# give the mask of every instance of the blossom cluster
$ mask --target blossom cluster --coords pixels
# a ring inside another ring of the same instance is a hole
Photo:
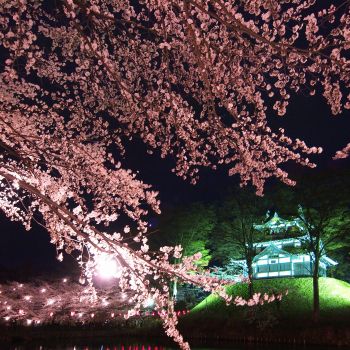
[[[315,166],[308,157],[323,150],[317,147],[308,147],[302,140],[289,138],[283,129],[272,131],[267,122],[267,114],[285,115],[293,93],[322,93],[335,115],[350,107],[350,68],[349,53],[350,18],[348,2],[337,7],[332,4],[319,5],[313,0],[282,0],[260,1],[225,0],[135,1],[113,0],[62,0],[49,4],[42,0],[9,0],[0,2],[0,209],[12,220],[21,221],[28,230],[34,221],[46,227],[57,250],[57,259],[63,259],[63,251],[74,253],[85,274],[85,278],[92,291],[93,272],[101,255],[106,254],[120,266],[117,282],[121,291],[132,290],[133,314],[150,295],[155,301],[157,310],[168,309],[162,320],[167,332],[184,348],[189,347],[176,328],[177,320],[169,293],[169,282],[179,280],[216,292],[231,301],[220,282],[205,274],[199,274],[194,262],[197,256],[183,258],[179,264],[171,263],[181,256],[181,248],[164,247],[158,252],[151,252],[147,240],[147,216],[150,210],[160,213],[157,192],[138,178],[138,173],[122,167],[123,157],[127,156],[127,142],[137,137],[146,144],[149,153],[158,152],[162,158],[170,156],[175,159],[174,172],[193,183],[197,182],[200,169],[227,165],[230,175],[239,174],[242,186],[251,181],[261,195],[266,179],[273,176],[290,185],[295,184],[281,166],[289,160],[311,168]],[[124,225],[118,224],[121,217],[129,223]]]
[[[68,278],[51,281],[36,280],[29,283],[10,282],[5,284],[0,285],[0,323],[10,325],[16,324],[29,325],[35,325],[54,324],[61,325],[73,324],[82,325],[92,323],[98,323],[103,324],[108,323],[119,322],[128,318],[128,310],[134,307],[129,301],[133,293],[122,292],[114,285],[105,288],[100,287],[95,289],[96,295],[91,299],[92,293],[88,286],[77,283]],[[149,310],[149,306],[145,305],[144,309],[134,315],[141,317],[155,316],[160,317],[160,312]],[[190,310],[181,310],[176,312],[177,316],[186,315]],[[164,314],[166,310],[160,311]]]
[[[172,308],[153,310],[156,305],[145,303],[136,311],[133,303],[134,291],[123,292],[114,284],[97,287],[92,290],[83,280],[78,283],[71,278],[50,280],[37,280],[23,283],[13,281],[0,285],[0,324],[9,325],[39,326],[44,325],[79,325],[98,324],[102,325],[109,324],[119,324],[130,317],[157,317],[163,320],[167,327],[166,331],[171,336],[176,338],[183,348],[188,348],[188,344],[184,342],[182,337],[176,328],[173,319],[188,314],[191,310],[182,310],[176,311]],[[246,300],[241,297],[234,298],[234,304],[238,306],[251,306],[260,305],[282,299],[282,293],[268,295],[268,294],[255,293],[251,299]],[[227,298],[226,294],[220,291],[218,295]]]

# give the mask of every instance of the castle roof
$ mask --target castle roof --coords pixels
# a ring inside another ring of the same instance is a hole
[[[254,228],[259,231],[267,230],[271,233],[275,233],[286,232],[289,228],[293,227],[297,227],[300,231],[303,231],[303,226],[301,221],[299,218],[295,218],[290,220],[287,220],[282,218],[275,212],[274,214],[269,220],[262,224],[254,224]],[[269,216],[269,213],[267,213],[267,216]]]
[[[271,244],[253,258],[253,262],[255,262],[258,260],[263,259],[267,259],[271,257],[288,257],[294,255],[290,253],[279,248],[275,245],[271,243]]]

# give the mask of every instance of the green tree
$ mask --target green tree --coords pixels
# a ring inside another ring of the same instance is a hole
[[[201,203],[195,203],[182,207],[178,207],[168,211],[166,216],[163,217],[159,225],[159,229],[161,238],[161,245],[167,244],[170,245],[181,245],[183,249],[183,256],[190,256],[200,252],[202,256],[197,263],[200,267],[204,267],[208,266],[211,257],[208,245],[209,236],[215,225],[215,214],[214,209],[210,206],[205,205]]]
[[[216,218],[214,209],[210,206],[199,203],[194,203],[186,206],[173,208],[174,209],[167,210],[166,215],[163,215],[159,225],[159,231],[156,236],[151,239],[158,245],[181,245],[183,249],[182,253],[182,257],[191,256],[197,253],[201,253],[201,258],[196,263],[199,268],[203,269],[207,267],[211,259],[211,255],[208,246],[209,236],[215,225]],[[177,286],[177,280],[175,280],[173,286],[174,294],[176,294]],[[157,238],[159,238],[158,243]]]
[[[211,240],[211,244],[213,259],[218,262],[227,263],[229,259],[245,259],[247,264],[248,273],[250,281],[249,286],[249,295],[252,296],[254,292],[252,276],[253,272],[252,265],[253,259],[256,254],[254,243],[261,240],[262,235],[254,227],[255,224],[263,222],[268,207],[266,198],[256,196],[253,190],[247,188],[243,189],[234,187],[226,197],[217,207],[217,224]]]
[[[318,322],[320,315],[319,284],[320,266],[320,261],[325,252],[330,253],[340,251],[349,247],[349,240],[347,236],[350,228],[349,194],[348,177],[344,176],[326,174],[322,174],[311,178],[305,177],[299,180],[296,187],[287,189],[285,188],[275,191],[275,198],[282,208],[292,216],[297,215],[302,222],[305,232],[308,237],[303,243],[306,249],[310,254],[313,264],[312,276],[313,278],[313,321]]]

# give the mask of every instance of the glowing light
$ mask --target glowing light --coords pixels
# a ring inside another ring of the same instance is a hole
[[[27,301],[30,301],[31,297],[32,296],[27,295],[25,297],[24,295],[24,299]]]
[[[144,307],[152,307],[154,304],[154,300],[151,298],[147,298],[144,303],[144,305],[143,303]]]
[[[7,321],[9,321],[10,317],[8,316],[6,316],[5,319]]]
[[[53,317],[53,312],[51,312],[50,315],[50,317]]]
[[[42,288],[44,289],[41,289],[41,293],[45,293],[46,292],[46,288]]]
[[[26,320],[27,325],[31,325],[33,321],[29,319]]]
[[[48,299],[47,301],[47,305],[51,305],[54,304],[55,300],[53,299]]]
[[[67,278],[64,278],[63,281],[63,283],[66,283],[67,282]]]
[[[96,257],[96,274],[103,278],[107,279],[112,278],[117,278],[121,276],[121,270],[116,260],[114,260],[110,255],[104,254],[102,254]]]

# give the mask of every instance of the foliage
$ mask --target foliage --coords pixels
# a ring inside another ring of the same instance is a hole
[[[90,284],[97,256],[107,253],[121,265],[120,287],[136,291],[134,313],[150,295],[155,296],[157,308],[169,308],[167,282],[174,277],[214,290],[218,285],[207,277],[187,275],[186,271],[196,269],[191,258],[174,267],[168,260],[179,257],[179,248],[164,247],[157,253],[150,253],[145,234],[148,210],[160,211],[157,193],[137,178],[136,174],[122,167],[121,162],[126,142],[136,136],[146,144],[149,152],[158,150],[162,158],[172,154],[176,160],[174,171],[181,177],[197,182],[199,169],[203,167],[215,168],[224,163],[228,165],[230,174],[240,174],[242,186],[250,181],[261,195],[266,179],[273,176],[288,184],[294,184],[280,165],[290,160],[301,165],[313,167],[307,155],[321,152],[320,148],[306,146],[303,141],[289,139],[281,129],[273,133],[267,123],[266,113],[285,114],[291,95],[299,91],[321,92],[335,115],[349,107],[349,16],[347,3],[338,7],[331,4],[320,8],[314,0],[272,1],[267,2],[255,1],[198,0],[178,1],[65,0],[54,2],[26,0],[1,1],[0,22],[0,47],[2,60],[0,70],[0,207],[10,219],[20,221],[29,229],[33,219],[48,228],[52,243],[57,246],[58,258],[62,259],[62,250],[76,252]],[[187,350],[188,346],[176,329],[176,316],[163,318],[167,333]],[[114,225],[121,216],[127,216],[131,222],[136,222],[135,229]],[[132,247],[123,240],[131,237],[138,243]]]
[[[208,248],[208,240],[216,222],[216,217],[213,207],[200,203],[194,203],[190,205],[178,207],[168,211],[166,215],[161,217],[158,229],[159,231],[151,241],[159,241],[158,244],[164,244],[164,242],[172,246],[181,245],[183,256],[191,256],[197,253],[201,253],[200,259],[196,260],[195,264],[203,268],[207,266],[211,258],[210,252]]]
[[[341,175],[337,174],[320,174],[317,176],[302,178],[297,186],[292,191],[283,187],[278,191],[279,195],[275,195],[276,203],[280,203],[285,212],[294,213],[300,220],[307,238],[302,242],[305,249],[310,253],[313,260],[314,300],[314,308],[313,312],[315,321],[319,319],[319,293],[318,289],[319,267],[319,263],[320,259],[326,252],[330,253],[350,248],[348,234],[350,228],[349,185],[347,173]]]
[[[299,203],[298,215],[302,220],[307,233],[311,236],[311,241],[319,236],[323,244],[319,248],[321,255],[325,250],[333,252],[349,247],[349,241],[348,234],[350,227],[350,217],[349,184],[347,174],[341,176],[330,176],[310,179],[306,178],[301,181],[299,186],[295,188],[292,195],[294,204]],[[310,243],[308,247],[310,251],[314,252],[317,248]]]
[[[339,174],[321,173],[317,175],[309,176],[305,176],[299,179],[298,185],[292,189],[284,187],[279,187],[274,191],[273,200],[274,204],[279,208],[284,215],[291,217],[298,217],[306,233],[315,237],[319,235],[322,239],[325,249],[334,251],[334,252],[347,246],[348,242],[347,230],[350,224],[349,197],[349,186],[348,173],[344,172]]]
[[[349,284],[350,282],[350,274],[349,270],[350,262],[350,244],[348,243],[343,245],[343,247],[332,252],[332,257],[337,261],[338,265],[331,272],[331,276],[348,282]]]
[[[253,294],[253,284],[252,277],[253,273],[252,264],[253,258],[256,254],[254,243],[261,240],[261,233],[255,229],[254,225],[264,220],[266,210],[268,209],[266,199],[257,196],[249,189],[233,189],[218,207],[218,224],[216,228],[216,235],[211,241],[214,257],[218,260],[223,260],[227,263],[230,258],[243,259],[246,261],[248,277],[251,281],[249,288],[251,298]]]
[[[213,257],[214,261],[225,264],[232,258],[236,259],[247,258],[247,254],[254,254],[254,251],[246,252],[247,248],[253,250],[252,244],[260,240],[262,235],[261,233],[254,229],[254,224],[261,222],[265,219],[265,214],[268,208],[268,203],[266,199],[258,197],[249,189],[232,188],[218,204],[216,208],[217,221],[211,242],[211,248],[213,252]]]

